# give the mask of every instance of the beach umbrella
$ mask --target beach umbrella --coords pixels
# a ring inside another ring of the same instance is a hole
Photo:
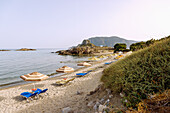
[[[94,61],[101,60],[95,57],[91,57],[93,58],[89,58],[88,60]]]
[[[107,56],[102,55],[97,58],[105,58]]]
[[[115,59],[118,59],[124,56],[122,55],[117,56]]]
[[[113,56],[111,54],[107,54],[107,56]]]
[[[70,67],[66,66],[64,66],[62,67],[57,69],[56,72],[65,73],[69,73],[74,71],[74,69]]]
[[[119,55],[124,53],[121,51],[118,52]]]
[[[34,72],[32,73],[20,76],[20,78],[21,78],[26,81],[40,81],[44,80],[48,78],[48,76],[37,72]],[[35,83],[34,85],[34,90],[35,88]]]
[[[82,62],[84,63],[78,63],[77,66],[91,66],[91,64],[86,62]]]

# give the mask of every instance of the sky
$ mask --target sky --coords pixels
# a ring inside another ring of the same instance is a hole
[[[74,46],[80,43],[85,39],[92,37],[99,36],[116,36],[130,40],[143,41],[149,40],[150,38],[159,39],[164,37],[170,35],[170,0],[0,0],[0,48],[21,48],[25,47],[30,48],[62,48]]]

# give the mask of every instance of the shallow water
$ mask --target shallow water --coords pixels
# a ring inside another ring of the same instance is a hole
[[[14,85],[23,81],[20,77],[22,75],[34,72],[39,72],[47,75],[48,74],[55,73],[57,68],[61,67],[65,65],[72,67],[75,69],[78,69],[77,62],[80,61],[84,61],[88,59],[88,57],[69,56],[64,56],[58,55],[55,53],[50,53],[58,50],[60,49],[37,49],[37,51],[1,51],[0,54],[0,86],[6,84],[5,86],[7,87],[6,85],[10,86],[12,86],[8,84],[14,83],[12,84]],[[62,74],[57,74],[57,76],[60,75]]]

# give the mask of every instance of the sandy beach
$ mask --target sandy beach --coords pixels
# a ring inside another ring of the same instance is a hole
[[[40,88],[43,89],[48,88],[47,95],[42,95],[43,98],[36,99],[29,102],[26,101],[20,94],[23,92],[31,91],[32,87],[33,89],[33,84],[27,84],[4,89],[0,90],[0,113],[60,113],[62,112],[62,108],[70,107],[74,112],[80,112],[85,113],[89,112],[93,112],[88,109],[85,101],[90,91],[94,91],[101,84],[100,77],[101,79],[103,69],[107,67],[108,65],[103,64],[106,62],[114,61],[113,58],[108,58],[108,59],[101,61],[93,63],[93,65],[92,66],[80,69],[72,73],[63,75],[63,76],[58,77],[54,77],[43,81],[37,82],[35,84],[36,88]],[[67,84],[66,85],[58,86],[55,83],[56,81],[66,77],[70,78],[76,77],[75,79]],[[94,70],[86,75],[87,76],[81,77],[77,77],[75,76],[76,74],[77,73],[90,70],[90,68]]]

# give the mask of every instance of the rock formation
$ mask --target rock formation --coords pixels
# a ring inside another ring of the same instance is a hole
[[[83,40],[83,42],[77,46],[75,47],[69,48],[71,49],[58,51],[55,53],[58,53],[60,55],[91,55],[95,53],[99,53],[101,49],[102,50],[111,50],[114,48],[108,47],[98,47],[93,44],[88,40]]]
[[[36,51],[36,49],[30,49],[26,48],[22,48],[15,51]]]

